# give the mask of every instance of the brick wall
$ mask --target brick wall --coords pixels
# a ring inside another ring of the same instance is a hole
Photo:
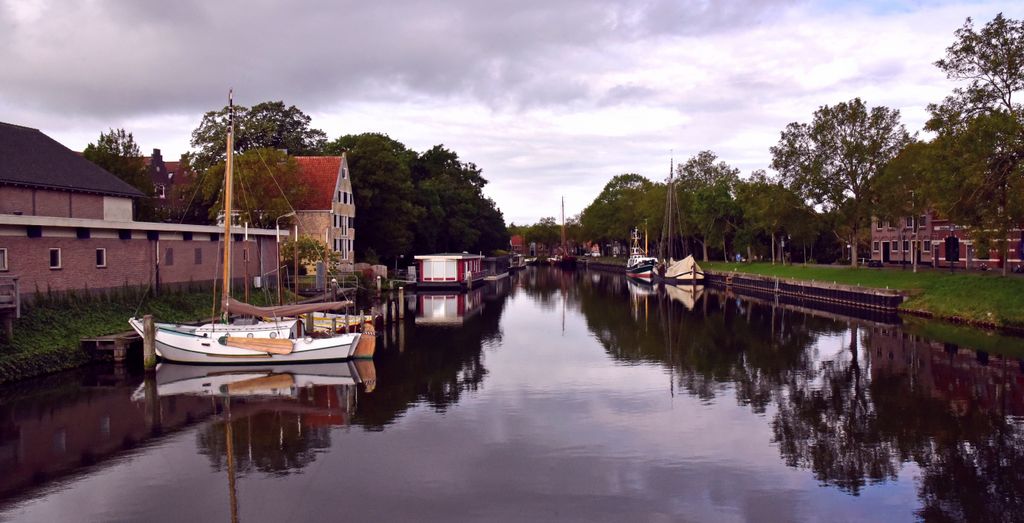
[[[24,215],[33,215],[33,190],[26,188],[6,186],[0,186],[0,214],[11,214],[20,213]]]
[[[158,242],[160,258],[159,275],[161,285],[192,282],[208,282],[220,275],[220,241],[210,241],[207,234],[196,234],[194,240],[172,239],[148,240],[143,232],[136,231],[132,240],[122,240],[115,237],[102,237],[111,233],[93,231],[92,238],[80,239],[66,233],[74,231],[46,229],[42,238],[34,238],[7,236],[0,237],[0,248],[7,248],[8,270],[0,274],[19,276],[22,293],[31,294],[37,289],[54,291],[116,288],[126,284],[130,286],[147,286],[155,283],[157,267],[156,258]],[[273,277],[276,255],[276,247],[273,237],[261,237],[259,241],[252,239],[248,242],[236,241],[232,243],[233,277],[237,279],[244,275],[246,265],[243,259],[243,243],[250,248],[248,267],[249,277],[260,275],[260,261],[262,256],[264,273]],[[60,249],[61,269],[50,269],[50,251],[53,247]],[[98,267],[96,263],[97,249],[105,249],[106,267]],[[68,237],[57,237],[63,233]]]

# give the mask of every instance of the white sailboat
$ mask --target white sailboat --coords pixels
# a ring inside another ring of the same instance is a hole
[[[169,361],[200,364],[235,364],[308,362],[363,357],[372,357],[374,338],[369,335],[362,344],[361,333],[349,333],[334,335],[316,332],[312,325],[307,328],[299,318],[303,315],[341,309],[350,306],[351,302],[332,302],[265,307],[258,307],[235,300],[230,296],[231,268],[231,223],[233,160],[233,102],[229,92],[229,123],[228,127],[224,195],[224,216],[223,281],[221,299],[223,321],[194,326],[163,323],[156,323],[155,349],[158,356]],[[135,331],[144,336],[143,320],[132,317],[128,322]],[[232,314],[250,316],[230,322]]]
[[[678,206],[675,199],[674,162],[670,162],[670,168],[667,187],[664,226],[662,230],[661,245],[661,254],[663,258],[657,265],[655,272],[655,280],[668,284],[702,285],[704,278],[703,272],[691,254],[680,260],[675,259],[675,236],[681,229],[681,219]]]

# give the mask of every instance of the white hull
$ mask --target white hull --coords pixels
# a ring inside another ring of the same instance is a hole
[[[315,338],[307,337],[292,340],[295,345],[289,354],[277,354],[225,345],[222,340],[225,335],[243,338],[268,338],[289,339],[295,320],[283,322],[259,322],[254,325],[230,325],[208,324],[196,328],[160,323],[156,323],[156,354],[167,361],[197,364],[226,364],[245,365],[255,363],[289,363],[347,359],[353,357],[360,335],[356,333],[343,334],[327,338]],[[140,335],[144,335],[142,321],[132,317],[128,322]]]

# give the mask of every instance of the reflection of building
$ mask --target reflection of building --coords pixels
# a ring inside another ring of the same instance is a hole
[[[872,378],[881,373],[912,375],[916,387],[926,391],[933,397],[947,401],[954,412],[961,415],[976,408],[984,412],[998,412],[1011,415],[1024,415],[1024,374],[1019,360],[1002,357],[932,341],[907,333],[897,327],[875,327],[870,330],[867,345],[870,351]]]
[[[355,262],[353,246],[355,234],[354,222],[355,212],[355,205],[350,174],[346,155],[340,156],[302,156],[294,158],[299,167],[298,178],[308,189],[306,196],[301,202],[295,202],[300,235],[311,237],[327,244],[333,251],[339,253],[343,264],[351,264]]]
[[[158,404],[159,418],[147,406],[132,401],[128,387],[89,387],[77,390],[74,395],[56,399],[50,394],[42,394],[37,402],[33,397],[18,400],[16,408],[0,407],[0,485],[0,497],[9,492],[39,483],[42,478],[53,479],[72,472],[86,464],[99,462],[125,451],[159,433],[168,433],[200,421],[214,413],[215,406],[209,400],[198,397],[163,398]]]
[[[421,293],[417,294],[417,310],[415,324],[459,325],[480,312],[484,304],[485,288],[478,288],[468,292],[445,294],[437,294]]]

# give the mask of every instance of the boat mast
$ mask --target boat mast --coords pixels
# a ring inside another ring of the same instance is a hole
[[[227,306],[230,295],[231,273],[230,269],[231,255],[231,231],[233,160],[233,91],[229,89],[229,101],[226,154],[224,200],[224,245],[222,299],[222,318],[226,323],[229,319]]]
[[[566,245],[565,223],[564,212],[564,196],[562,196],[561,201],[561,233],[562,253],[563,258],[568,255]]]

